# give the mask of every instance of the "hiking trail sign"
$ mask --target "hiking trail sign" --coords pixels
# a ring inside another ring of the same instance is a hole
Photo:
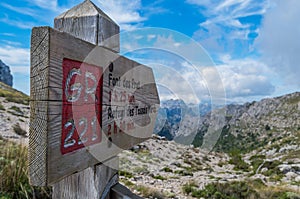
[[[31,184],[38,186],[50,185],[72,174],[104,161],[131,147],[148,139],[152,134],[159,105],[159,99],[152,69],[122,56],[106,48],[95,45],[49,27],[38,27],[32,29],[31,48],[31,106],[29,149],[29,168]]]

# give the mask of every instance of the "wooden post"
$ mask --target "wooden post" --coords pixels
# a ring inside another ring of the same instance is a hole
[[[103,12],[89,0],[85,0],[84,2],[78,5],[55,18],[54,24],[54,28],[60,31],[68,33],[78,38],[96,45],[102,46],[118,53],[120,49],[119,40],[119,26]],[[53,199],[60,199],[64,198],[69,199],[96,199],[109,198],[109,194],[110,188],[118,183],[118,171],[119,161],[118,157],[115,157],[101,164],[90,167],[80,172],[67,177],[53,185]]]
[[[118,170],[119,162],[116,155],[123,151],[150,138],[154,129],[159,103],[159,99],[152,69],[120,55],[116,53],[119,49],[119,27],[106,15],[90,1],[86,1],[66,12],[55,19],[55,29],[48,27],[33,27],[31,38],[31,87],[29,143],[29,169],[30,183],[34,186],[53,186],[53,198],[58,199],[64,198],[73,199],[92,198],[90,199],[108,198],[110,194],[115,197],[128,197],[128,190],[118,184]]]

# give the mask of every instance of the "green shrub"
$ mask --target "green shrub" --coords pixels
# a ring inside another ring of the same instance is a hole
[[[126,171],[120,170],[119,173],[120,176],[123,176],[127,178],[131,178],[135,176],[131,173]]]
[[[266,156],[264,155],[255,155],[250,158],[251,164],[253,168],[253,173],[257,173],[256,172],[259,166],[263,163],[266,158]]]
[[[271,127],[267,124],[265,127],[266,132],[267,131],[270,131],[271,129]]]
[[[241,154],[237,151],[234,151],[230,153],[231,159],[229,160],[229,164],[233,164],[234,165],[234,169],[236,170],[249,171],[249,166],[242,158]]]
[[[265,162],[263,166],[264,167],[268,169],[267,171],[263,173],[265,175],[271,177],[271,180],[276,181],[277,181],[281,180],[284,176],[284,174],[280,171],[278,167],[281,163],[280,161],[276,160],[274,161]]]
[[[166,180],[168,179],[160,175],[156,175],[158,176],[153,176],[154,179],[158,179],[164,181],[162,180]]]
[[[163,171],[166,172],[172,173],[174,171],[168,167],[165,167],[164,166]]]
[[[183,170],[177,170],[173,173],[178,174],[184,176],[193,176],[193,173],[191,171]]]
[[[198,187],[195,183],[195,182],[192,181],[188,183],[183,185],[182,189],[183,193],[189,195],[191,192],[192,194],[192,191],[196,190],[197,186]]]

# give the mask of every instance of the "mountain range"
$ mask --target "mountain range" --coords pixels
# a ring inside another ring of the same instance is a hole
[[[168,139],[185,144],[192,144],[197,147],[207,147],[207,145],[214,145],[209,147],[215,150],[228,152],[237,149],[244,151],[249,151],[258,147],[274,141],[283,137],[288,133],[292,134],[300,130],[300,92],[294,93],[274,98],[270,98],[246,103],[241,105],[237,104],[233,104],[211,110],[211,105],[207,103],[197,105],[187,105],[181,100],[170,100],[162,103],[158,116],[158,121],[156,126],[155,133]],[[206,143],[210,140],[213,140],[213,143]]]

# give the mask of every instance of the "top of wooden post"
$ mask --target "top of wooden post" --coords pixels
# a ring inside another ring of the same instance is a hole
[[[86,0],[80,4],[61,14],[55,18],[54,23],[54,28],[60,30],[58,31],[66,32],[76,37],[89,42],[93,44],[105,47],[114,51],[119,52],[120,47],[119,40],[120,27],[106,14],[92,2],[90,0]]]
[[[96,16],[99,14],[114,23],[116,23],[107,15],[99,8],[92,2],[89,0],[85,0],[85,1],[78,5],[63,13],[56,17],[56,19],[70,18],[72,17],[76,18],[88,16]]]

